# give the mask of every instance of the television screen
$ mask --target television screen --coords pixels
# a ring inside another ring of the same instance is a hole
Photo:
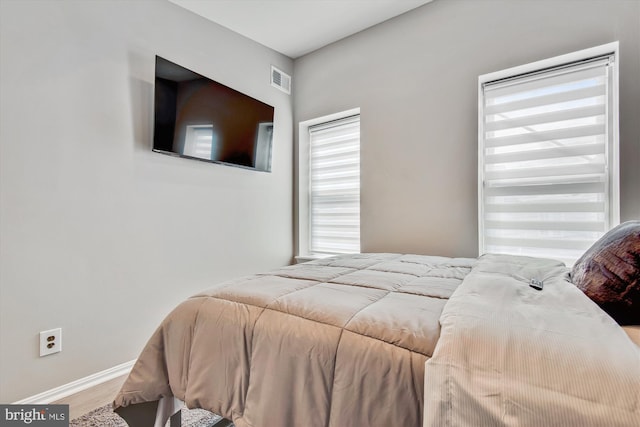
[[[271,171],[271,154],[273,127],[274,107],[264,103],[167,60],[156,55],[154,113],[154,131],[153,150],[160,153],[265,171]]]

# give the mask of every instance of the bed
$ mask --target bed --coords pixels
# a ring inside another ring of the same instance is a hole
[[[232,421],[237,427],[320,426],[400,426],[404,427],[521,425],[640,426],[640,349],[608,313],[575,283],[575,271],[554,260],[504,255],[485,255],[476,259],[378,253],[344,255],[286,267],[222,283],[186,300],[167,316],[148,342],[114,402],[114,409],[132,426],[160,426],[182,406],[206,409]],[[640,223],[633,224],[631,235],[627,227],[622,233],[632,242],[631,262],[640,263]],[[632,319],[639,306],[627,304],[622,311]],[[622,275],[626,282],[639,280]]]

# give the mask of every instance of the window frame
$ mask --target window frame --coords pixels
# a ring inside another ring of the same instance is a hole
[[[485,118],[484,109],[484,96],[483,85],[486,83],[518,77],[527,74],[531,74],[607,55],[612,55],[614,59],[611,71],[611,87],[612,91],[611,110],[608,123],[611,138],[608,142],[607,183],[609,198],[605,206],[605,211],[608,210],[609,220],[605,227],[605,232],[614,227],[620,223],[620,192],[619,127],[619,42],[617,41],[594,47],[490,73],[478,76],[478,203],[478,247],[479,255],[486,253],[485,249],[484,210],[484,152],[485,146],[484,142],[485,134],[484,122]]]
[[[326,253],[313,253],[310,249],[310,179],[309,175],[310,169],[310,139],[309,128],[326,123],[346,119],[352,116],[360,116],[360,108],[354,108],[348,110],[300,122],[298,128],[297,185],[297,236],[296,241],[297,247],[295,259],[298,262],[303,262],[315,259],[324,258],[333,255]]]

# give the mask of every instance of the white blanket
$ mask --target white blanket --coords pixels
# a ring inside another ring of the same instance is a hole
[[[441,315],[441,335],[432,358],[425,363],[425,394],[424,427],[467,426],[635,426],[640,426],[640,350],[617,324],[568,280],[568,269],[556,261],[512,256],[484,255],[450,298]],[[531,279],[543,280],[543,290],[536,290],[529,286]]]

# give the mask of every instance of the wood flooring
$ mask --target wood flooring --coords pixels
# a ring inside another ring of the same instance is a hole
[[[70,413],[69,418],[74,419],[105,405],[111,403],[127,377],[126,374],[88,389],[51,403],[54,404],[68,404]]]

